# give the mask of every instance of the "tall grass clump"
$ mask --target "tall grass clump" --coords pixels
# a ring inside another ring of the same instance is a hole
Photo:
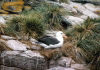
[[[37,12],[36,12],[29,14],[25,15],[23,14],[19,16],[15,17],[14,17],[6,24],[8,25],[6,29],[5,27],[5,34],[10,35],[17,36],[21,37],[20,36],[22,37],[26,36],[31,37],[29,36],[37,37],[43,35],[43,34],[45,30],[45,25],[43,25],[43,23],[41,19],[42,19],[41,15]]]
[[[88,18],[84,23],[78,26],[76,26],[70,29],[70,30],[67,34],[73,38],[73,40],[74,40],[78,41],[76,43],[76,47],[77,45],[76,50],[78,55],[75,55],[81,59],[83,59],[86,63],[90,65],[91,69],[92,70],[100,70],[100,25],[99,18],[97,22],[97,20],[95,20]],[[72,33],[69,33],[70,32]]]
[[[40,6],[36,7],[37,8],[33,9],[43,14],[44,18],[44,22],[46,25],[48,29],[60,29],[61,30],[62,29],[61,22],[63,20],[62,16],[67,13],[64,11],[63,12],[64,9],[57,5],[48,3],[41,3]]]

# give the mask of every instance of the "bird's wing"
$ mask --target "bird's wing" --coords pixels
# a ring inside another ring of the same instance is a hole
[[[52,44],[52,45],[60,43],[59,42],[57,39],[50,36],[46,36],[44,37],[43,37],[39,39],[38,40],[38,41],[48,45]]]

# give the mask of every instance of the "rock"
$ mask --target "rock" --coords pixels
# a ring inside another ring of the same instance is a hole
[[[2,17],[0,16],[0,24],[4,24],[5,26],[6,20]]]
[[[32,50],[41,50],[41,47],[37,45],[38,46],[33,45],[29,48]]]
[[[99,18],[99,16],[91,11],[90,10],[86,10],[82,12],[83,14],[93,19],[98,18]]]
[[[22,70],[22,69],[14,67],[9,67],[1,65],[0,68],[0,70]]]
[[[4,35],[1,35],[1,38],[7,40],[11,40],[16,38]]]
[[[88,16],[84,15],[81,15],[80,18],[85,20],[89,17]]]
[[[69,68],[71,65],[71,63],[72,59],[68,57],[61,57],[61,58],[57,60],[57,64],[60,66],[61,66]]]
[[[19,68],[25,70],[46,70],[47,68],[47,63],[44,57],[42,55],[41,56],[39,52],[32,51],[28,50],[28,51],[23,52],[25,51],[4,51],[1,55],[2,66],[3,65],[9,67],[14,67]]]
[[[12,2],[8,1],[9,2],[4,2],[2,5],[2,9],[8,11],[15,13],[23,12],[22,11],[24,5],[24,1],[23,0],[19,0],[19,1]],[[10,3],[10,4],[9,5],[9,3]]]
[[[80,4],[80,3],[74,3],[72,2],[69,4],[73,7],[80,13],[84,15],[85,15],[93,19],[96,18],[100,17],[92,11],[90,11],[93,10],[93,8],[92,9],[88,9],[87,5],[85,8],[84,5]],[[87,8],[86,7],[87,7]]]
[[[66,9],[66,11],[75,13],[79,13],[78,12],[75,8],[72,8],[74,7],[69,4],[63,3],[59,4],[65,9]]]
[[[35,43],[38,42],[36,39],[30,38],[30,42],[33,44],[37,44]]]
[[[55,66],[60,66],[68,68],[72,66],[71,65],[72,61],[75,61],[73,60],[69,57],[62,57],[57,60],[50,60],[49,67],[50,68],[57,67]]]
[[[10,13],[4,10],[1,10],[0,8],[0,14],[7,14]]]
[[[67,19],[70,23],[71,21],[72,25],[80,24],[84,22],[84,20],[78,17],[70,16],[66,16],[65,19]]]
[[[9,46],[8,47],[14,50],[25,50],[23,51],[27,50],[28,46],[27,45],[22,43],[17,40],[9,40],[5,43]]]
[[[56,67],[54,67],[46,70],[76,70],[72,68],[67,68],[59,66]]]
[[[92,4],[88,3],[83,6],[85,7],[89,10],[91,11],[95,11],[96,9],[96,7]]]
[[[90,70],[86,65],[82,64],[71,64],[71,68],[79,70]]]

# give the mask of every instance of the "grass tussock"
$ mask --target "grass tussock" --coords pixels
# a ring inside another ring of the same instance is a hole
[[[24,38],[26,36],[30,37],[31,36],[37,37],[38,36],[42,35],[45,29],[43,23],[42,25],[41,20],[39,16],[36,16],[36,13],[34,17],[33,15],[31,16],[26,16],[22,15],[15,17],[8,22],[7,23],[7,27],[5,29],[5,34],[10,35],[17,37],[19,36],[20,37]]]
[[[82,24],[69,29],[69,31],[67,33],[68,36],[72,37],[72,39],[76,41],[75,44],[76,44],[76,48],[74,49],[78,50],[76,52],[76,56],[80,59],[81,59],[87,63],[87,64],[91,65],[90,68],[91,66],[91,70],[99,70],[100,68],[99,64],[100,65],[99,61],[100,61],[99,57],[100,59],[100,52],[99,54],[100,50],[100,23],[99,25],[100,21],[99,19],[95,19],[97,20],[93,19],[95,20],[89,18]]]

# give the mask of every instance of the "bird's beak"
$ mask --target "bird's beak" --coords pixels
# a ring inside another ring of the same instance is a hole
[[[63,38],[67,39],[68,37],[64,34],[63,33]]]

